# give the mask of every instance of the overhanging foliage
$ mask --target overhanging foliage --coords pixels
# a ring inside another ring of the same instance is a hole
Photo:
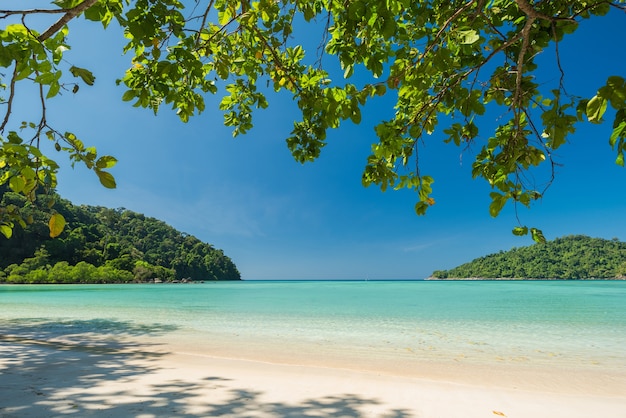
[[[562,146],[581,122],[601,123],[610,113],[613,127],[608,143],[616,152],[616,163],[623,166],[626,147],[626,84],[621,67],[590,98],[573,97],[568,92],[557,46],[589,19],[626,11],[626,1],[579,1],[477,0],[461,1],[421,0],[271,0],[249,1],[219,0],[55,0],[46,8],[23,10],[14,1],[14,9],[0,10],[0,19],[7,23],[0,33],[0,63],[4,91],[2,121],[0,127],[0,183],[33,199],[37,187],[55,188],[58,163],[42,153],[42,141],[51,141],[56,149],[68,153],[72,163],[81,162],[94,171],[105,187],[115,187],[115,180],[108,170],[117,162],[112,156],[100,156],[72,133],[54,126],[46,117],[46,105],[62,91],[78,92],[81,85],[95,83],[92,72],[68,62],[66,38],[71,20],[80,16],[108,27],[115,21],[128,41],[125,50],[132,57],[129,69],[117,80],[127,88],[121,100],[157,111],[165,105],[173,108],[183,122],[205,110],[205,94],[216,94],[225,85],[220,107],[235,136],[251,130],[254,110],[269,105],[261,85],[292,94],[303,117],[295,123],[287,144],[297,162],[315,161],[326,142],[328,129],[338,128],[344,120],[361,123],[361,111],[374,96],[393,96],[395,116],[376,125],[376,138],[362,176],[364,186],[375,184],[382,188],[408,188],[417,191],[416,213],[422,216],[433,203],[433,178],[419,170],[419,145],[437,131],[443,117],[454,121],[441,132],[445,141],[464,147],[475,144],[472,177],[485,179],[492,187],[489,213],[496,217],[507,203],[529,206],[542,196],[554,177],[553,151]],[[19,83],[34,83],[39,93],[40,118],[25,122],[12,120],[12,107]],[[543,91],[534,76],[537,69],[536,55],[549,48],[555,49],[554,67],[559,83],[552,91]],[[0,208],[0,232],[9,237],[15,222],[26,223],[17,206]],[[303,40],[294,36],[294,26],[316,29],[297,33],[321,33],[318,48],[306,52]],[[526,172],[545,164],[551,173],[541,187],[527,180]],[[497,128],[491,132],[481,128],[481,117],[492,108],[501,110]],[[512,231],[517,235],[531,234],[537,242],[544,239],[540,230],[520,225]],[[335,58],[344,72],[334,79],[321,63]],[[52,212],[50,227],[52,236],[60,232],[61,218]],[[51,23],[40,28],[44,16],[59,16]]]

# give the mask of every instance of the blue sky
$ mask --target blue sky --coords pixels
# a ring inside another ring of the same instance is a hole
[[[58,161],[64,165],[59,176],[59,194],[75,203],[125,208],[158,218],[223,250],[234,260],[245,279],[423,279],[437,269],[446,269],[493,252],[532,244],[531,239],[512,236],[511,230],[517,223],[513,210],[508,205],[497,219],[490,217],[488,209],[490,188],[482,181],[470,179],[471,155],[461,157],[461,150],[441,142],[443,136],[434,134],[420,151],[421,172],[435,177],[434,194],[437,203],[424,218],[416,216],[413,209],[417,197],[410,191],[382,192],[375,187],[365,188],[361,185],[361,174],[375,136],[372,127],[393,111],[384,99],[364,110],[362,125],[345,124],[338,130],[329,133],[328,144],[318,161],[303,166],[294,161],[284,143],[297,116],[295,103],[286,96],[269,96],[270,108],[256,113],[254,130],[233,140],[230,129],[223,126],[218,97],[207,97],[207,110],[185,125],[166,107],[155,117],[150,110],[133,108],[120,100],[124,89],[114,84],[128,65],[128,58],[122,57],[120,34],[114,25],[106,33],[94,25],[92,30],[84,31],[84,23],[71,28],[70,41],[74,50],[65,57],[74,65],[90,68],[97,77],[95,87],[82,87],[78,95],[67,95],[49,104],[49,120],[57,129],[74,131],[86,144],[95,145],[101,154],[114,154],[120,163],[112,170],[119,187],[111,191],[100,186],[96,176],[81,167],[69,168],[64,157]],[[558,153],[559,166],[556,180],[542,201],[519,213],[523,224],[542,228],[548,240],[571,233],[626,240],[626,194],[622,193],[626,170],[614,164],[615,155],[607,144],[611,128],[609,123],[602,126],[584,125]],[[625,14],[612,13],[609,17],[584,22],[579,31],[560,46],[569,92],[590,98],[610,74],[625,75],[626,59],[623,50]],[[544,57],[552,72],[539,74],[549,84],[558,79],[552,59]]]

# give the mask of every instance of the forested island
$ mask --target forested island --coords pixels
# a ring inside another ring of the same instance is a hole
[[[51,239],[48,225],[49,213],[40,208],[46,204],[29,205],[22,195],[4,189],[0,191],[2,208],[12,204],[24,207],[23,214],[30,222],[25,228],[15,227],[12,238],[8,239],[0,234],[0,283],[113,283],[191,281],[202,280],[240,280],[240,274],[232,260],[221,251],[191,235],[180,232],[163,222],[123,208],[115,209],[82,205],[78,206],[54,195],[54,210],[63,215],[68,224],[60,236]]]
[[[626,243],[622,242],[615,238],[610,240],[579,235],[563,237],[544,243],[539,243],[526,247],[517,248],[481,257],[452,269],[434,271],[430,279],[552,279],[556,280],[591,279],[624,279],[626,275]]]

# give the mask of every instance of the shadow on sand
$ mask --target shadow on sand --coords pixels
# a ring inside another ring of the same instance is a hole
[[[214,376],[210,373],[191,379],[177,375],[177,370],[165,370],[159,359],[168,353],[156,344],[133,341],[137,337],[147,337],[175,331],[175,327],[157,324],[146,326],[123,321],[95,320],[54,322],[32,319],[0,323],[0,418],[69,416],[128,417],[379,417],[391,418],[414,417],[408,411],[397,409],[380,411],[380,401],[352,394],[341,394],[291,403],[270,402],[263,399],[264,391],[238,387],[226,377]],[[150,377],[164,373],[167,378],[155,379]],[[376,413],[370,413],[367,409],[377,406]]]

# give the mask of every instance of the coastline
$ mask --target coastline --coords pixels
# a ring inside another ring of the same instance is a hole
[[[152,338],[87,336],[82,335],[43,339],[3,334],[0,338],[0,416],[4,418],[70,415],[105,417],[111,416],[172,417],[208,416],[215,417],[427,417],[465,418],[497,416],[538,418],[559,416],[578,417],[601,416],[626,417],[626,377],[623,370],[613,373],[559,373],[549,370],[482,365],[421,363],[385,369],[380,363],[352,362],[345,367],[324,359],[307,357],[307,353],[275,353],[272,359],[242,351],[229,358],[202,347],[191,351],[170,337]]]
[[[441,278],[429,276],[423,280],[430,281],[626,281],[626,276],[623,276],[611,278],[580,278],[574,279],[552,278],[506,278],[508,277],[494,278],[471,277],[465,278]]]

